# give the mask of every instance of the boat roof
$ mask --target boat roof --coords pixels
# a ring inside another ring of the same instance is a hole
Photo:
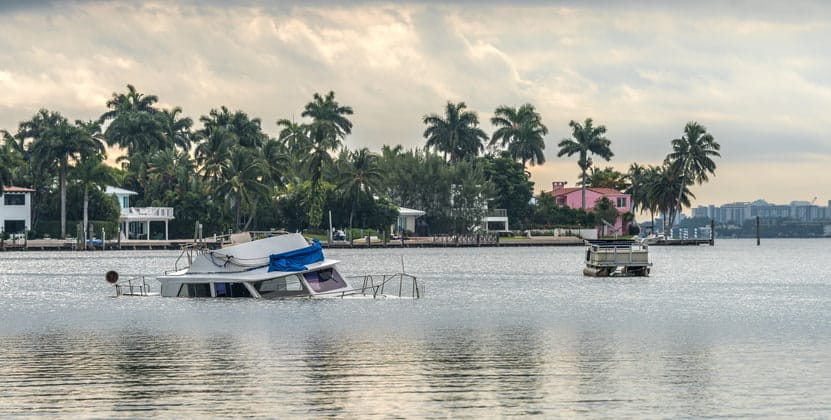
[[[334,267],[340,261],[331,259],[326,259],[317,263],[307,264],[307,270],[282,272],[280,271],[270,271],[267,265],[248,270],[229,272],[225,271],[205,272],[189,272],[187,269],[157,277],[158,281],[171,280],[175,280],[199,282],[256,282],[276,278]]]
[[[188,271],[190,273],[236,272],[265,265],[269,264],[269,257],[274,254],[278,254],[309,247],[307,240],[299,233],[273,236],[249,242],[241,243],[215,250],[205,252],[198,255],[193,261]]]

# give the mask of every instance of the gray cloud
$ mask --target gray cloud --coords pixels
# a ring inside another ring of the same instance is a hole
[[[0,128],[12,129],[42,107],[61,111],[71,118],[93,119],[103,112],[109,96],[131,82],[143,92],[159,95],[163,106],[180,106],[194,119],[222,105],[262,118],[266,130],[276,135],[276,119],[298,117],[314,92],[335,91],[340,102],[354,107],[355,130],[347,145],[377,149],[383,144],[423,145],[421,116],[440,111],[447,100],[464,101],[478,113],[486,131],[491,113],[498,105],[536,104],[550,130],[547,154],[550,164],[534,170],[539,185],[548,185],[552,177],[572,179],[573,163],[556,158],[556,142],[569,135],[567,121],[591,117],[608,127],[617,158],[611,163],[624,170],[632,161],[659,162],[688,120],[704,123],[724,146],[721,166],[777,161],[829,160],[827,110],[831,108],[830,61],[824,41],[831,38],[830,9],[822,2],[755,3],[687,2],[643,2],[635,5],[611,1],[467,2],[449,4],[429,1],[399,3],[271,2],[250,0],[229,5],[224,1],[184,1],[167,3],[98,1],[0,3]],[[831,181],[818,181],[821,188],[831,191]]]

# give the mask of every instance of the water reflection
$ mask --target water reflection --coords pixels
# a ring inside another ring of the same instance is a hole
[[[502,417],[534,414],[546,418],[585,416],[610,418],[643,417],[826,417],[831,408],[825,397],[831,389],[831,313],[831,285],[823,273],[758,279],[730,269],[724,261],[743,267],[767,263],[733,249],[655,250],[660,273],[646,280],[593,282],[564,273],[571,249],[415,251],[407,258],[408,269],[432,272],[425,280],[436,293],[421,301],[233,301],[113,298],[101,280],[67,276],[99,260],[86,252],[78,258],[60,255],[60,275],[34,277],[25,273],[48,272],[54,264],[49,258],[1,260],[0,287],[20,292],[0,295],[0,402],[3,415],[46,417],[324,417]],[[379,254],[343,249],[344,259],[371,266]],[[710,269],[691,263],[703,257],[722,264],[723,275],[709,276]],[[115,264],[157,265],[154,257],[123,263],[123,254],[103,255]],[[783,266],[798,255],[785,249],[770,265]],[[814,260],[821,260],[824,253],[803,249]],[[553,274],[535,283],[541,272]],[[538,261],[540,266],[515,262]],[[31,264],[24,271],[16,264]]]

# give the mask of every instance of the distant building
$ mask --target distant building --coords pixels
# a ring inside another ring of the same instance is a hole
[[[2,231],[11,234],[23,233],[31,229],[31,195],[35,190],[27,188],[11,186],[4,186],[3,189],[2,199],[0,199],[0,227]]]
[[[757,218],[770,220],[775,219],[791,219],[805,222],[820,221],[831,221],[831,199],[826,207],[820,206],[807,201],[793,201],[786,205],[773,204],[761,199],[752,202],[739,202],[725,204],[717,207],[713,205],[695,207],[692,211],[692,216],[709,218],[720,224],[730,224],[741,225],[747,220]]]
[[[631,195],[609,188],[586,188],[586,211],[592,211],[597,203],[604,197],[609,199],[613,204],[618,212],[618,216],[612,224],[619,233],[627,233],[628,227],[623,225],[622,214],[632,211]],[[577,209],[582,208],[582,188],[578,187],[565,187],[566,182],[562,181],[556,181],[552,183],[552,191],[549,192],[554,198],[557,205]]]
[[[477,222],[477,227],[485,231],[501,231],[505,232],[510,231],[508,214],[506,209],[490,209],[487,201],[481,195],[475,199],[473,204],[467,208],[456,208],[456,211],[467,212],[480,215],[481,219]],[[450,206],[455,208],[456,201],[461,191],[461,186],[453,184],[450,190]]]

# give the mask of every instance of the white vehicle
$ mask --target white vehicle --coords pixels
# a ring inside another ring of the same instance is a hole
[[[300,233],[264,237],[216,249],[208,249],[204,241],[198,240],[184,248],[177,264],[186,258],[187,266],[156,277],[161,284],[161,296],[168,297],[229,298],[263,298],[267,299],[296,297],[319,298],[368,297],[373,298],[420,298],[422,293],[415,277],[403,273],[390,275],[368,275],[351,280],[357,282],[354,286],[336,270],[339,261],[324,257],[320,243],[315,241],[310,245]],[[111,272],[106,274],[108,282],[116,284],[116,295],[140,295],[151,294],[143,276],[130,278],[119,283],[117,273]]]

